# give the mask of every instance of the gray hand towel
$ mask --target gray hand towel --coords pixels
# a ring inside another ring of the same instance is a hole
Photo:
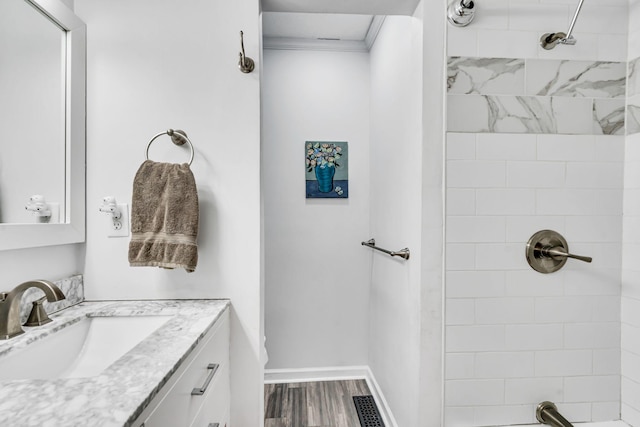
[[[140,167],[135,176],[133,186],[131,228],[132,235],[128,255],[130,266],[154,266],[166,268],[183,268],[188,272],[192,272],[196,269],[198,255],[196,242],[198,230],[199,218],[198,196],[194,177],[188,164],[159,163],[147,159]]]

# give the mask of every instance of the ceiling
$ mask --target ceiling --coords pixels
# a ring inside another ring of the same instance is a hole
[[[376,15],[412,15],[416,8],[420,0],[261,0],[262,8],[264,12],[290,12],[313,13],[336,13],[353,14]]]
[[[332,14],[288,13],[264,12],[263,17],[263,37],[268,38],[288,38],[322,40],[353,40],[361,41],[365,39],[373,18],[373,15]]]

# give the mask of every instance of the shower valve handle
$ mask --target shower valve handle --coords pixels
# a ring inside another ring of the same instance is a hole
[[[553,258],[570,258],[578,260],[589,263],[593,262],[591,257],[576,255],[567,252],[563,250],[562,246],[556,246],[554,247],[548,247],[541,250],[542,255]]]

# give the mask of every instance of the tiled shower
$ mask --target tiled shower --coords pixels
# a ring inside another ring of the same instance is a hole
[[[479,426],[535,423],[535,403],[548,399],[557,403],[561,413],[573,422],[622,419],[633,425],[640,425],[640,346],[640,310],[637,256],[639,252],[640,186],[640,153],[634,104],[640,103],[635,83],[634,58],[640,56],[640,32],[634,31],[640,12],[638,2],[586,0],[574,32],[579,43],[546,51],[538,46],[541,34],[552,31],[565,31],[578,1],[487,0],[480,3],[476,20],[466,28],[448,27],[447,58],[446,214],[445,425]],[[541,229],[554,229],[565,236],[572,253],[594,257],[590,265],[571,259],[559,273],[543,274],[531,270],[525,258],[525,245],[530,236]]]

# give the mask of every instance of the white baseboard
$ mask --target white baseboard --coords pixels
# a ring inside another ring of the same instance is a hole
[[[310,368],[286,369],[265,369],[265,373],[264,380],[265,384],[282,383],[343,380],[352,379],[364,379],[367,383],[386,427],[397,427],[397,424],[392,414],[385,398],[372,372],[368,366],[350,366],[346,367],[332,367]]]

